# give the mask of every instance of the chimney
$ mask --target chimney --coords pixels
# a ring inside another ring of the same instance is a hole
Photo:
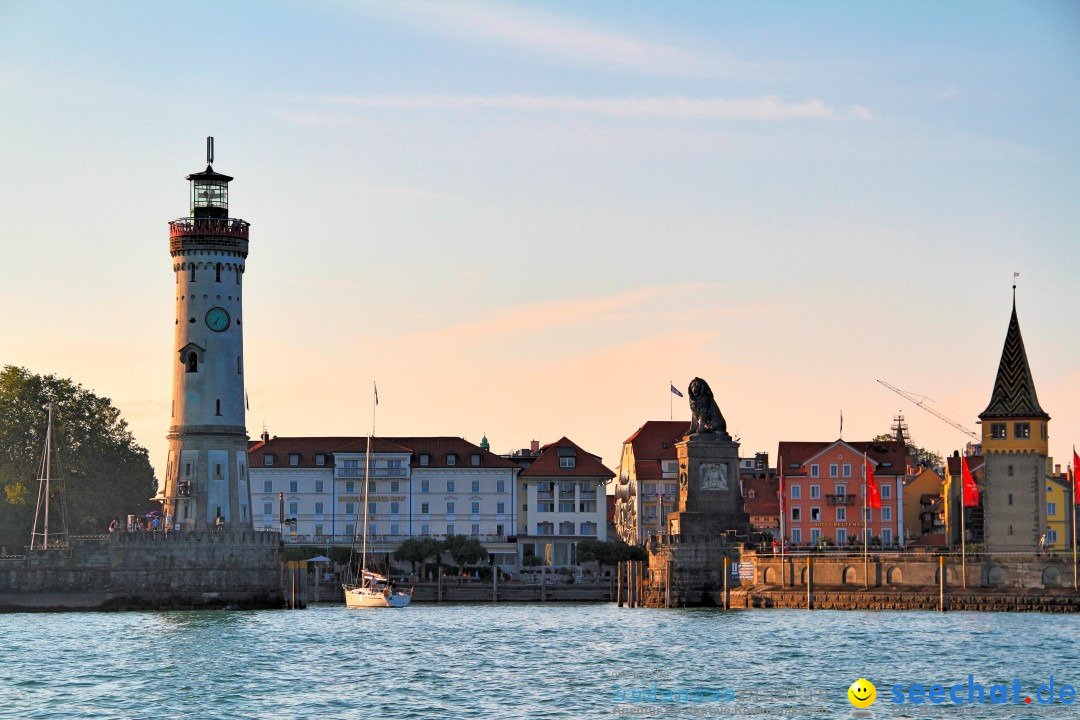
[[[1057,475],[1061,475],[1061,464],[1057,462],[1054,466],[1054,474]]]
[[[263,433],[262,431],[261,439],[263,443],[267,443],[270,441],[270,437],[267,429],[264,428]]]
[[[534,453],[538,453],[540,449],[540,445],[538,440],[531,440],[530,447],[530,451]]]

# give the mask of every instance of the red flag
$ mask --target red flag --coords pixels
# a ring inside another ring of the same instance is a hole
[[[1073,464],[1072,468],[1073,472],[1074,488],[1074,501],[1076,504],[1080,504],[1080,455],[1078,455],[1074,445],[1073,452]]]
[[[961,456],[962,466],[963,502],[963,507],[974,507],[979,505],[979,494],[978,489],[966,460],[966,456]]]
[[[882,504],[879,490],[875,480],[874,473],[868,459],[865,459],[866,488],[867,496],[867,508],[881,508]]]

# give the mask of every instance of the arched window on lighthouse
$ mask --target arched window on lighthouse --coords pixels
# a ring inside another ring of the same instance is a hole
[[[191,264],[191,282],[195,282],[196,280],[196,268],[195,264]]]
[[[196,352],[190,352],[187,359],[186,366],[186,372],[191,373],[198,372],[198,358]]]
[[[221,283],[221,276],[222,264],[217,262],[215,269],[215,282]]]

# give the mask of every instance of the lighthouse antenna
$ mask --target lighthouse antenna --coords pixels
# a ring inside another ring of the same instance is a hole
[[[214,160],[214,140],[213,136],[207,136],[207,162],[209,166]]]

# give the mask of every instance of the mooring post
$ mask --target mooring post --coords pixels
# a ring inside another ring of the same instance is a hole
[[[806,567],[807,589],[807,609],[813,610],[813,581],[812,558],[808,555],[806,559],[807,560]]]
[[[723,566],[723,600],[722,605],[725,610],[730,609],[729,582],[729,559],[725,554]]]
[[[618,561],[616,565],[616,579],[617,583],[616,594],[617,607],[623,607],[623,576],[622,578],[623,570],[623,561]]]
[[[945,567],[945,559],[944,555],[939,555],[939,610],[944,612],[946,608],[945,603],[946,602],[945,591],[946,572]]]
[[[665,596],[665,608],[671,608],[672,587],[673,565],[673,561],[669,559],[666,564]]]
[[[493,567],[492,580],[492,602],[497,602],[497,577],[498,571],[497,567]]]
[[[440,565],[437,581],[437,602],[441,604],[443,597],[443,582],[442,584],[443,576],[443,572]]]

